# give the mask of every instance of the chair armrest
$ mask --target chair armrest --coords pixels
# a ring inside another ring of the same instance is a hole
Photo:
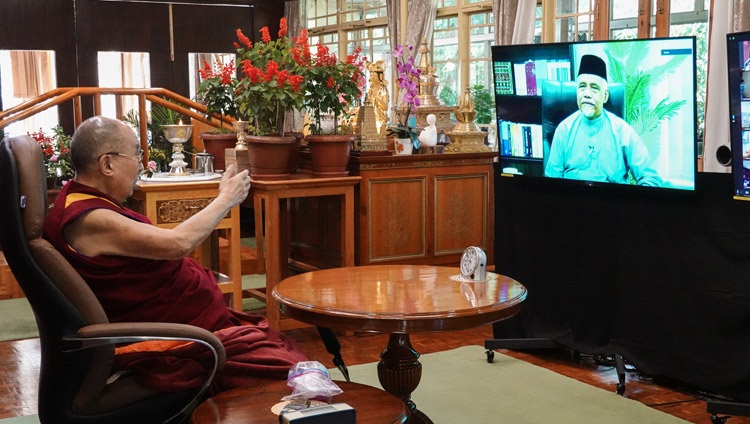
[[[203,394],[207,391],[217,372],[223,368],[226,361],[226,353],[223,345],[219,339],[211,332],[202,328],[190,325],[173,323],[135,322],[96,324],[83,327],[78,330],[75,337],[63,337],[63,342],[68,345],[63,351],[72,351],[122,343],[128,343],[157,340],[189,341],[204,345],[212,352],[214,359],[214,365],[212,371],[191,401],[180,411],[166,422],[182,422],[202,399]]]
[[[64,341],[80,345],[76,347],[72,347],[66,350],[77,350],[112,344],[159,340],[194,341],[205,345],[216,355],[218,369],[222,369],[226,359],[224,347],[220,340],[211,332],[202,328],[186,324],[145,322],[125,322],[121,323],[96,324],[83,327],[77,331],[76,337],[65,337]]]

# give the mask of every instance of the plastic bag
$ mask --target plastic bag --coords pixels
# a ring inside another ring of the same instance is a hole
[[[343,392],[331,379],[327,369],[320,363],[316,361],[304,361],[298,363],[289,370],[287,381],[287,385],[293,389],[293,393],[284,397],[281,400],[295,400],[299,399],[314,400],[320,400],[329,402],[332,397]]]

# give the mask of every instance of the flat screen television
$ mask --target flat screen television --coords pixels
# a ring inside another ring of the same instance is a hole
[[[750,32],[727,33],[727,63],[729,92],[730,144],[732,159],[732,173],[734,184],[734,198],[741,200],[750,200]]]
[[[649,187],[654,190],[694,191],[696,175],[696,100],[695,37],[671,38],[493,46],[492,51],[499,157],[502,176],[585,186]]]

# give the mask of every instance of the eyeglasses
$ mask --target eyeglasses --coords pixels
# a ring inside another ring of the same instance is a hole
[[[144,151],[140,148],[137,155],[134,155],[117,152],[108,152],[100,156],[110,155],[117,156],[121,156],[126,157],[135,158],[141,161],[143,158]]]

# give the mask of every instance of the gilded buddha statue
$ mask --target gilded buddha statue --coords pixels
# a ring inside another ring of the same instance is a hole
[[[385,63],[382,59],[375,62],[367,62],[366,68],[370,73],[369,82],[370,86],[368,91],[369,99],[374,109],[376,121],[376,127],[378,134],[384,134],[388,125],[388,106],[389,102],[388,83],[384,76],[385,68]]]

